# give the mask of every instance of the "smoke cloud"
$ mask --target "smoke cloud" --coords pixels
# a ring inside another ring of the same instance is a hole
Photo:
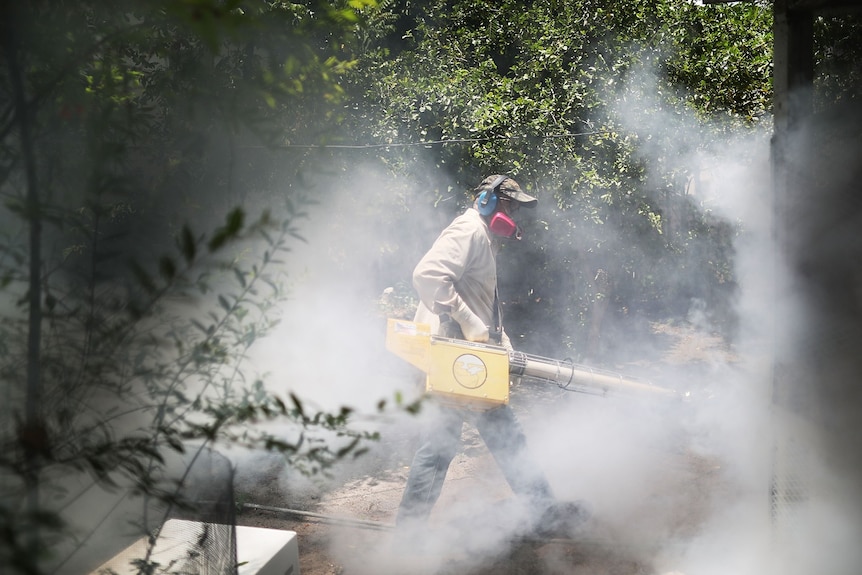
[[[608,540],[622,553],[651,565],[659,572],[698,573],[854,573],[862,562],[857,545],[862,529],[858,491],[860,486],[858,360],[859,324],[859,202],[853,194],[858,153],[847,117],[822,116],[795,135],[790,180],[805,181],[776,202],[772,188],[769,140],[761,134],[727,143],[725,149],[697,150],[688,118],[669,128],[662,113],[631,115],[632,106],[622,106],[619,117],[642,132],[675,133],[701,184],[693,199],[720,219],[740,225],[734,244],[738,291],[734,304],[739,321],[731,351],[704,355],[696,366],[667,365],[657,384],[692,392],[680,402],[637,402],[565,393],[539,410],[529,411],[515,400],[532,452],[560,498],[587,500],[594,509],[596,546]],[[380,428],[384,438],[412,433],[419,423],[409,418],[371,416],[377,402],[397,391],[413,397],[417,391],[409,370],[401,369],[381,348],[383,324],[367,310],[383,285],[365,281],[374,272],[384,231],[365,219],[348,217],[356,203],[344,196],[312,215],[308,249],[298,252],[301,270],[281,328],[258,353],[260,362],[298,393],[327,408],[349,404]],[[499,552],[508,540],[504,532],[518,523],[518,510],[509,508],[494,530],[472,529],[475,540],[451,540],[451,533],[426,542],[434,550],[470,549],[478,554]],[[459,513],[481,515],[510,495],[499,475],[482,481],[472,500],[447,501],[446,487],[439,506],[457,502]],[[402,241],[420,255],[443,225],[438,216],[409,213],[421,226]],[[699,330],[710,331],[710,317],[692,300],[689,319]],[[378,572],[393,560],[388,548],[361,559]],[[374,189],[376,175],[368,171],[350,185],[354,189]],[[412,443],[405,441],[392,461],[409,461]],[[355,550],[346,532],[338,548]],[[408,281],[411,266],[406,263],[398,272]],[[650,350],[650,344],[631,341],[631,346]],[[434,560],[426,557],[425,568],[435,569]]]

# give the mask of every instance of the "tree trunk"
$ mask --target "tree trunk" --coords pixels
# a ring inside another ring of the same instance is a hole
[[[41,322],[41,217],[36,175],[36,168],[30,126],[30,112],[26,97],[18,50],[17,25],[20,5],[13,0],[5,0],[2,4],[2,28],[3,45],[13,94],[14,116],[19,130],[21,157],[25,170],[26,200],[26,213],[29,229],[28,328],[27,348],[26,393],[24,420],[19,425],[18,438],[23,449],[28,511],[34,514],[39,510],[39,481],[41,456],[48,450],[48,436],[41,415],[41,402],[42,398],[40,362]],[[35,526],[26,538],[36,551],[40,543],[38,530]]]

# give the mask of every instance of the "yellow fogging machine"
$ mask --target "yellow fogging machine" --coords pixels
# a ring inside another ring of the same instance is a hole
[[[447,401],[475,409],[487,409],[509,403],[510,383],[511,378],[528,378],[553,383],[566,390],[601,395],[610,393],[633,394],[647,394],[672,398],[678,396],[675,391],[655,386],[650,383],[611,372],[563,361],[508,350],[501,346],[449,338],[432,334],[428,324],[389,318],[387,327],[386,348],[426,374],[426,392]]]

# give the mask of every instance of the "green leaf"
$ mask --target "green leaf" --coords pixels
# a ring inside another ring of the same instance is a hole
[[[176,271],[176,266],[173,260],[168,256],[161,256],[159,263],[159,269],[161,274],[166,280],[170,281],[175,277]]]
[[[225,225],[216,232],[209,243],[209,250],[213,252],[224,246],[227,241],[236,238],[242,229],[245,216],[244,211],[240,208],[236,208],[227,215]]]
[[[290,397],[296,411],[300,416],[305,417],[305,415],[302,403],[298,396],[294,393],[290,391]]]
[[[181,231],[180,242],[180,249],[187,263],[192,263],[196,255],[196,243],[191,230],[187,225],[184,225]]]
[[[135,259],[129,263],[134,276],[142,287],[149,293],[153,293],[157,291],[156,285],[152,278]]]
[[[244,288],[247,286],[247,282],[245,277],[245,273],[240,270],[241,269],[235,268],[234,269],[234,273],[241,286]]]
[[[226,311],[230,312],[232,307],[230,303],[228,301],[224,296],[220,294],[218,297],[218,301],[220,306]]]
[[[349,444],[339,449],[336,453],[336,458],[340,459],[344,457],[356,448],[359,443],[360,438],[356,437]]]

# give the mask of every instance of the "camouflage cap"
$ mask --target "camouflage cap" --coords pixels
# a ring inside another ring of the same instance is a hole
[[[537,205],[537,199],[523,191],[519,184],[513,178],[507,177],[498,185],[498,193],[520,203],[523,207],[532,208]],[[502,175],[495,174],[487,177],[474,189],[474,193],[478,194],[490,188]]]

